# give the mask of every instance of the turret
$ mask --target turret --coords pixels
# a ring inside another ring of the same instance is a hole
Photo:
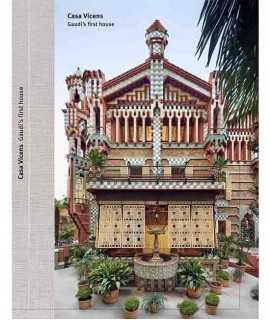
[[[167,31],[163,25],[161,24],[159,20],[155,20],[151,26],[146,30],[146,44],[148,45],[150,53],[150,57],[153,58],[163,58],[164,56],[165,48],[168,42],[168,35]]]
[[[78,103],[84,99],[84,88],[82,76],[79,66],[74,73],[66,78],[66,82],[69,93],[69,101]]]

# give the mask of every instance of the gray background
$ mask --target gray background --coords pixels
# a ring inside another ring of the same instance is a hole
[[[53,260],[54,238],[54,169],[53,165],[54,155],[54,82],[53,67],[54,57],[53,0],[13,0],[13,120],[13,135],[12,139],[13,145],[13,318],[53,318]],[[17,120],[17,110],[18,90],[19,86],[24,86],[24,180],[17,180],[17,147],[18,143]]]

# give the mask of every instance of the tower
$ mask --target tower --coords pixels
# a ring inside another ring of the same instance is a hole
[[[168,39],[168,34],[166,28],[161,24],[159,20],[155,20],[151,26],[146,30],[146,43],[149,48],[151,58],[163,58],[164,54],[165,48],[168,42],[167,37]]]

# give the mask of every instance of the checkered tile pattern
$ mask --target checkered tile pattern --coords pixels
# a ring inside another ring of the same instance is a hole
[[[222,208],[221,207],[225,208],[223,207],[228,207],[229,205],[228,201],[224,199],[218,199],[217,201],[216,199],[215,206]]]
[[[172,166],[183,166],[191,159],[188,157],[176,157],[174,158],[168,158],[169,165]]]
[[[215,220],[218,221],[226,221],[228,218],[228,214],[224,213],[218,213],[218,211],[215,215]]]
[[[158,96],[158,98],[162,99],[163,97],[163,62],[161,61],[155,60],[157,61],[151,61],[150,77],[151,85],[151,98],[153,99]]]
[[[89,230],[89,235],[90,237],[95,236],[96,232],[96,226],[98,222],[98,215],[99,211],[97,203],[92,203],[90,206],[89,213],[90,217]]]
[[[143,158],[125,158],[126,166],[129,162],[130,165],[136,166],[138,166],[136,165],[141,166],[145,164],[145,159]]]
[[[92,189],[119,190],[127,189],[130,190],[136,190],[140,189],[151,190],[206,190],[215,190],[219,189],[220,190],[224,189],[224,183],[216,182],[215,183],[204,181],[192,181],[186,183],[177,181],[161,181],[157,185],[155,181],[133,181],[129,183],[126,181],[92,181],[88,183],[88,188]]]
[[[153,164],[160,163],[161,153],[161,141],[160,116],[158,115],[154,115],[153,120]]]

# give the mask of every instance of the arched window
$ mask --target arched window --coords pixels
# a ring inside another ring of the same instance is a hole
[[[148,116],[146,119],[145,123],[146,127],[146,134],[145,132],[146,140],[147,142],[151,142],[152,140],[152,127],[151,118]]]
[[[168,141],[169,133],[169,121],[166,115],[163,119],[162,124],[162,142],[166,142]]]
[[[123,117],[122,117],[119,119],[120,123],[120,142],[123,143],[124,143],[125,139],[125,122]]]
[[[174,116],[172,119],[172,141],[175,142],[177,141],[177,118]]]

